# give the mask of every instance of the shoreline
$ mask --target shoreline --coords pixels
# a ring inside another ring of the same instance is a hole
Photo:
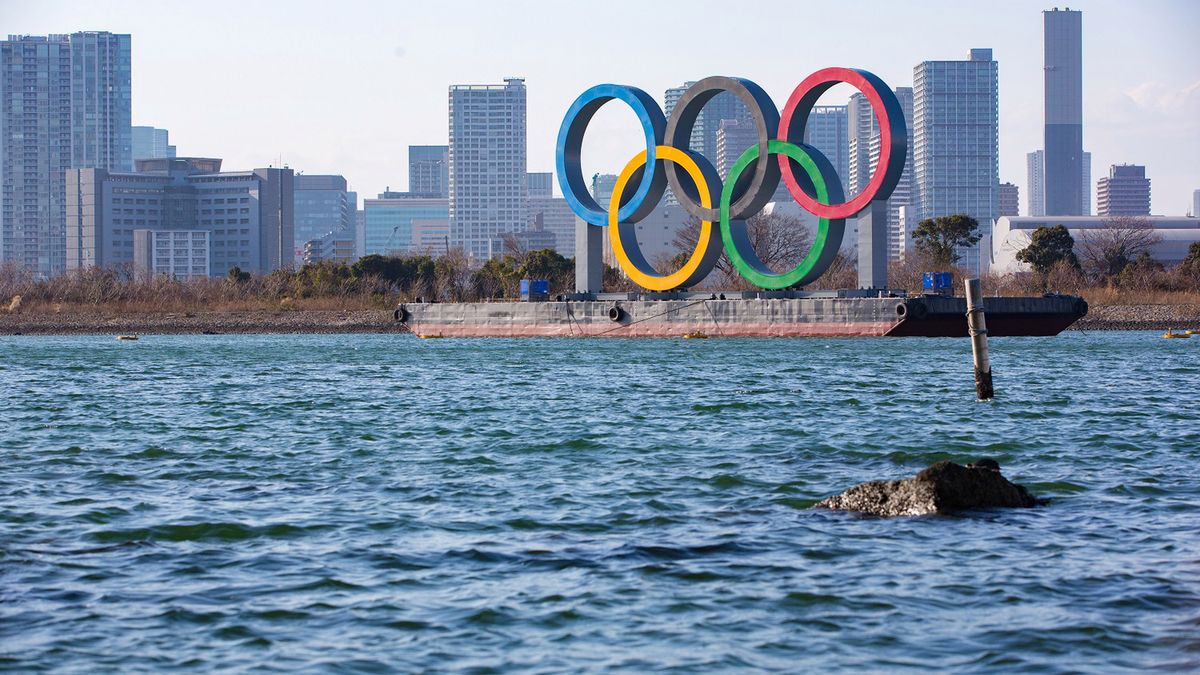
[[[1103,305],[1090,307],[1087,315],[1070,326],[1067,330],[1078,331],[1130,331],[1145,330],[1164,331],[1168,329],[1200,329],[1200,304],[1137,304],[1135,305]]]
[[[394,322],[391,310],[245,310],[241,311],[217,311],[142,313],[122,316],[108,313],[66,315],[53,313],[0,314],[0,335],[116,335],[120,334],[151,335],[248,334],[345,334],[368,333],[409,333],[408,327]]]
[[[254,310],[144,313],[126,315],[104,312],[71,315],[49,312],[0,313],[0,335],[112,335],[125,334],[148,335],[215,334],[355,334],[368,333],[395,334],[410,333],[408,327],[394,321],[390,310],[301,310]],[[1077,331],[1122,331],[1200,328],[1200,305],[1109,305],[1092,307],[1088,314],[1067,329]]]

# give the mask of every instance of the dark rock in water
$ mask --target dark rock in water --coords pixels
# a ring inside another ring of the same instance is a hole
[[[1039,502],[1022,486],[1010,482],[1001,475],[997,461],[985,458],[966,466],[947,461],[937,462],[918,473],[915,477],[891,481],[873,481],[855,486],[845,492],[822,501],[816,507],[867,513],[882,516],[902,516],[944,513],[976,508],[1005,507],[1033,507]]]

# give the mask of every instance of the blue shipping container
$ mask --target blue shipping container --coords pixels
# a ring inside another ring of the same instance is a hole
[[[952,273],[946,272],[925,272],[923,275],[923,288],[926,290],[946,290],[952,288]]]
[[[527,300],[538,299],[547,299],[549,295],[549,281],[544,279],[522,279],[520,282],[520,297]]]

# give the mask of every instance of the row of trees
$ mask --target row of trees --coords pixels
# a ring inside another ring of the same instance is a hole
[[[348,287],[375,295],[398,296],[402,300],[467,301],[517,297],[520,279],[549,279],[552,294],[572,292],[574,283],[574,262],[551,249],[529,251],[514,247],[501,256],[488,260],[481,266],[475,266],[462,249],[453,249],[443,256],[416,255],[384,256],[375,254],[362,257],[351,265],[329,262],[306,265],[295,271],[276,271],[272,275],[290,275],[294,294],[298,297],[320,296]],[[237,273],[231,269],[230,279]]]
[[[1105,221],[1102,227],[1084,231],[1077,242],[1064,225],[1038,228],[1032,233],[1030,244],[1016,254],[1017,259],[1030,265],[1035,276],[1047,287],[1053,281],[1074,281],[1078,285],[1105,286],[1112,288],[1144,290],[1192,290],[1200,288],[1200,242],[1192,243],[1183,261],[1169,271],[1150,255],[1151,248],[1160,242],[1161,238],[1146,220],[1134,217],[1116,217]]]
[[[549,278],[553,294],[573,291],[573,262],[552,250],[512,251],[481,266],[474,266],[462,250],[453,250],[437,258],[426,255],[388,256],[368,255],[351,264],[327,261],[255,276],[234,266],[224,278],[205,278],[182,281],[167,275],[150,276],[138,273],[131,265],[77,270],[49,279],[37,279],[27,270],[14,265],[0,266],[0,300],[13,311],[38,311],[38,307],[93,306],[136,311],[178,311],[277,307],[281,309],[308,307],[325,309],[387,308],[402,300],[466,301],[516,297],[521,278]]]
[[[573,292],[574,262],[552,250],[525,251],[513,240],[502,255],[477,267],[461,250],[450,250],[446,255],[366,256],[351,264],[327,262],[255,276],[234,268],[226,278],[179,281],[169,277],[140,277],[129,267],[83,270],[41,281],[16,266],[0,266],[0,303],[31,308],[44,304],[140,306],[152,310],[225,307],[325,300],[329,307],[384,307],[418,298],[443,301],[467,301],[516,297],[521,278],[550,279],[552,294]],[[1200,242],[1192,245],[1185,260],[1169,271],[1148,254],[1159,238],[1144,219],[1115,218],[1075,240],[1063,225],[1037,229],[1017,258],[1029,264],[1033,272],[989,279],[988,288],[996,292],[1022,294],[1054,290],[1079,293],[1097,289],[1147,291],[1192,291],[1200,289]],[[919,292],[922,271],[954,269],[959,260],[957,251],[979,242],[978,223],[966,215],[923,220],[914,231],[914,253],[888,267],[891,286]],[[752,217],[747,224],[749,239],[765,264],[779,273],[798,263],[811,248],[811,235],[798,219],[778,214]],[[854,256],[840,254],[830,269],[811,288],[852,288],[858,283]],[[677,254],[652,261],[663,274],[680,267],[694,248],[697,228],[682,228],[673,241]],[[704,288],[728,290],[750,290],[724,254]],[[633,291],[637,288],[618,270],[606,267],[603,282],[606,291]]]
[[[1090,288],[1149,290],[1200,290],[1200,242],[1192,245],[1184,262],[1169,271],[1150,256],[1150,249],[1161,240],[1147,220],[1138,218],[1117,217],[1106,220],[1101,227],[1085,231],[1077,243],[1063,224],[1034,230],[1029,246],[1017,253],[1017,259],[1030,265],[1034,272],[993,280],[995,284],[1019,292],[1039,292],[1048,288],[1068,289],[1077,292]],[[912,233],[914,251],[904,261],[890,265],[889,278],[893,286],[919,291],[922,271],[955,269],[961,259],[959,251],[977,245],[982,238],[977,220],[962,214],[922,220]],[[798,263],[811,248],[811,235],[798,219],[781,215],[759,215],[747,220],[748,236],[763,262],[774,271],[782,272]],[[825,275],[814,284],[815,288],[851,288],[857,283],[854,260],[843,253]],[[699,227],[686,227],[677,232],[672,244],[677,254],[666,260],[656,261],[660,271],[678,270],[694,247]],[[706,286],[737,289],[749,288],[732,267],[727,256],[722,253],[715,276]]]

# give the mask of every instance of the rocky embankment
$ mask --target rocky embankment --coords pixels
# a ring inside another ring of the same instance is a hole
[[[307,310],[257,310],[249,311],[127,314],[9,313],[0,313],[0,335],[165,334],[284,333],[394,333],[407,332],[407,328],[395,322],[390,311],[379,310],[329,311]]]
[[[1163,304],[1159,305],[1143,304],[1141,305],[1117,305],[1091,306],[1087,315],[1070,327],[1075,330],[1165,330],[1169,328],[1182,329],[1200,329],[1200,304]]]

